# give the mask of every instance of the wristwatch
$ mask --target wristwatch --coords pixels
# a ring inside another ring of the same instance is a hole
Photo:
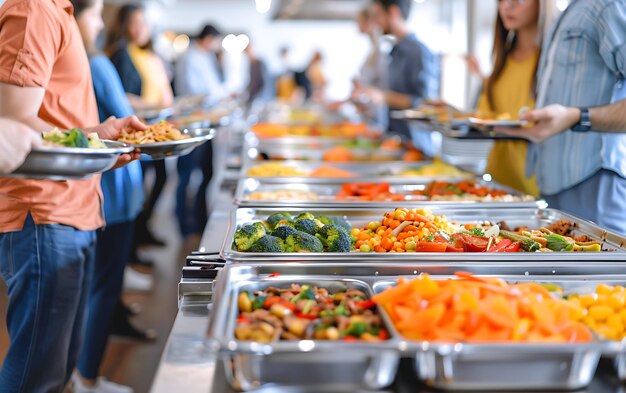
[[[590,113],[588,108],[579,108],[580,110],[581,116],[580,114],[580,119],[571,129],[572,131],[577,132],[587,132],[591,130],[591,120]]]

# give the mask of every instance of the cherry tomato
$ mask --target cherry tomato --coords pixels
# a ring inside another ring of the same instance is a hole
[[[500,242],[492,246],[488,251],[489,252],[501,252],[505,251],[505,249],[513,243],[510,239],[502,239]]]
[[[519,252],[519,251],[521,244],[520,242],[514,242],[508,246],[504,249],[504,252]]]
[[[356,306],[363,309],[368,309],[373,308],[376,304],[374,301],[370,300],[364,300],[362,301],[357,301],[355,302],[355,306]]]
[[[457,233],[452,235],[452,238],[461,242],[465,251],[468,252],[484,252],[487,248],[489,242],[489,238],[480,236],[476,236],[464,233]]]

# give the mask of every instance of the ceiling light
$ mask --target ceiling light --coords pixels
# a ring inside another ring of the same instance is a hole
[[[268,12],[271,8],[271,4],[272,0],[255,0],[257,13],[258,12],[264,14]]]
[[[190,43],[190,39],[187,35],[183,34],[182,34],[175,37],[172,43],[173,48],[175,52],[180,53],[184,52],[188,48]]]
[[[232,34],[228,34],[222,41],[222,46],[228,53],[235,54],[239,54],[243,52],[249,44],[250,41],[248,36],[244,34],[236,35]]]

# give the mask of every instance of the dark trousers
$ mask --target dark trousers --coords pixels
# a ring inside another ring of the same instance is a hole
[[[153,187],[147,198],[142,212],[137,221],[138,228],[145,229],[152,215],[157,202],[163,190],[167,179],[165,163],[165,160],[156,160],[154,161],[149,161],[141,162],[142,169],[145,177],[146,172],[152,169],[155,171],[155,182]]]
[[[106,348],[109,332],[115,309],[121,294],[125,267],[131,254],[134,222],[130,221],[109,226],[97,232],[97,256],[87,300],[87,316],[85,324],[85,338],[78,364],[78,369],[83,377],[90,379],[96,379]]]
[[[177,170],[179,178],[176,194],[176,214],[180,230],[183,237],[195,234],[200,234],[203,232],[208,220],[207,190],[213,175],[213,149],[210,141],[188,155],[178,158]],[[189,204],[189,182],[192,174],[195,169],[200,169],[202,173],[202,180],[197,190],[193,191],[193,203]]]

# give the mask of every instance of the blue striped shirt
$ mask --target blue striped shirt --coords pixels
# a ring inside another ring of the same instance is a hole
[[[604,105],[623,97],[626,92],[624,81],[626,73],[626,0],[575,0],[564,13],[544,44],[538,72],[538,88],[537,107],[555,104],[573,107],[590,107]],[[594,132],[578,133],[569,130],[538,144],[529,144],[528,161],[528,171],[536,174],[543,195],[554,195],[570,188],[592,176],[602,168],[613,171],[626,178],[626,135],[612,135]]]

